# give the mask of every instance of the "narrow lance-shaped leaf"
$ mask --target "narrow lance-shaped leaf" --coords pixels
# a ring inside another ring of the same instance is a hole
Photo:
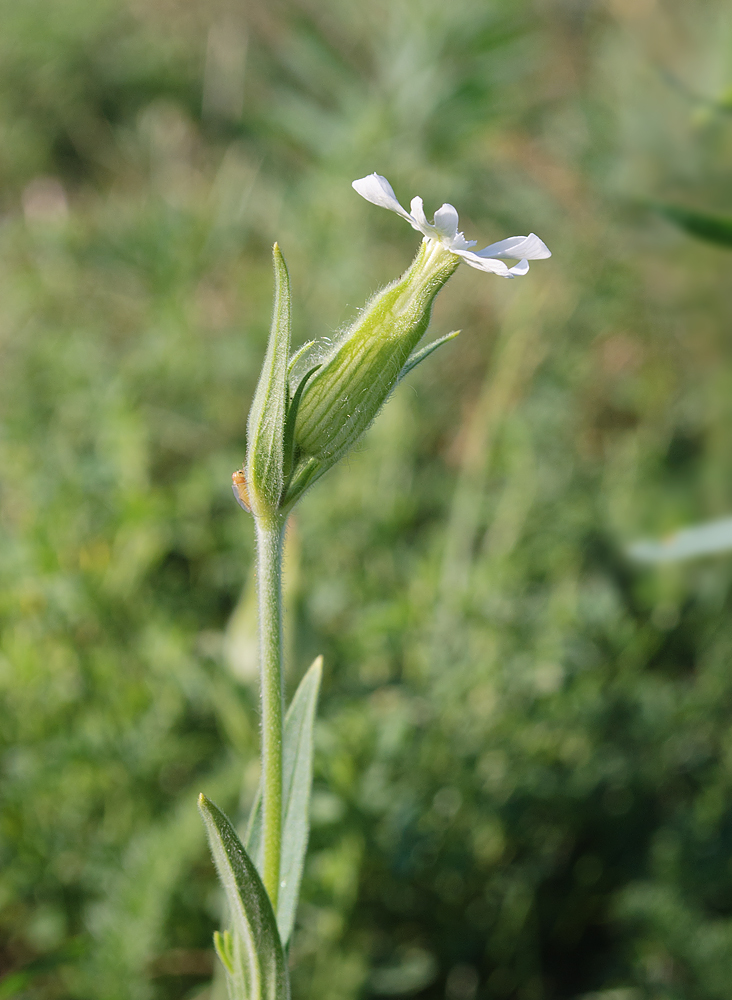
[[[454,339],[459,335],[460,331],[455,330],[432,342],[410,356],[399,374],[399,381],[400,381],[436,350],[440,347]]]
[[[288,971],[282,945],[270,901],[256,868],[226,816],[202,794],[199,798],[199,808],[205,824],[215,865],[225,891],[233,929],[215,937],[216,948],[227,972],[227,982],[231,1000],[289,1000],[290,992]]]
[[[315,340],[305,342],[299,349],[298,348],[289,360],[288,365],[288,379],[291,379],[292,374],[299,361],[313,348],[316,342]]]
[[[281,939],[285,946],[288,942],[293,929],[309,832],[309,808],[312,780],[313,730],[322,672],[322,657],[318,657],[302,679],[286,715],[283,742],[283,827],[280,886],[278,895],[277,922]],[[261,787],[251,812],[246,840],[249,853],[261,873],[263,864]]]
[[[300,381],[289,404],[286,417],[284,433],[284,469],[285,491],[293,472],[296,450],[294,436],[295,425],[298,411],[303,392],[309,380],[321,366],[317,364],[305,374]]]
[[[269,340],[261,373],[248,418],[246,479],[253,512],[257,515],[270,514],[277,510],[284,482],[284,433],[288,402],[287,395],[288,369],[290,345],[290,290],[287,266],[277,244],[272,247],[275,277],[275,303]]]

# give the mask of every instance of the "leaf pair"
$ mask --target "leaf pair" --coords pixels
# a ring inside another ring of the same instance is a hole
[[[199,808],[205,823],[215,865],[226,894],[232,928],[214,936],[216,950],[226,970],[230,1000],[289,1000],[290,992],[288,971],[284,952],[269,898],[255,867],[241,843],[231,823],[215,804],[201,794],[199,798]]]
[[[286,715],[283,738],[283,829],[280,884],[276,917],[262,881],[263,858],[261,785],[252,809],[245,849],[230,822],[218,808],[202,795],[199,801],[217,871],[225,889],[233,928],[215,936],[216,949],[226,969],[231,1000],[287,1000],[289,989],[285,952],[293,929],[309,831],[309,804],[312,780],[313,730],[322,670],[322,657],[317,657],[303,678]]]

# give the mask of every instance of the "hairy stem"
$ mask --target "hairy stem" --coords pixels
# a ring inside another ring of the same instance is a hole
[[[283,732],[283,651],[282,628],[282,555],[285,526],[285,519],[257,517],[256,521],[258,597],[262,712],[262,769],[264,866],[263,881],[276,913],[279,886],[282,830],[282,754]]]

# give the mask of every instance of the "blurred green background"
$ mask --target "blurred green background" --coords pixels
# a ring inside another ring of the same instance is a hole
[[[722,0],[403,0],[93,0],[0,0],[0,746],[0,997],[33,1000],[219,1000],[210,943],[221,902],[194,801],[201,790],[243,820],[257,784],[257,702],[252,607],[252,525],[231,498],[230,474],[243,460],[245,419],[268,331],[271,296],[270,243],[280,241],[294,282],[295,343],[336,332],[374,289],[406,268],[419,239],[406,225],[355,196],[349,181],[375,170],[389,177],[403,203],[419,192],[430,214],[445,200],[457,205],[466,235],[482,244],[535,230],[555,254],[512,283],[462,267],[438,301],[432,331],[464,333],[401,386],[360,448],[305,497],[291,528],[288,553],[289,691],[318,651],[327,663],[317,748],[311,846],[294,949],[294,996],[303,1000],[416,997],[425,1000],[728,999],[732,980],[732,562],[726,556],[657,569],[634,566],[623,554],[627,542],[732,511],[732,255],[721,243],[699,241],[648,206],[653,202],[732,217],[732,8]]]

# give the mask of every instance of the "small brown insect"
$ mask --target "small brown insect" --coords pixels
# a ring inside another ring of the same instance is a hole
[[[232,473],[232,488],[235,498],[240,506],[246,511],[251,513],[251,509],[244,470],[242,469]]]

